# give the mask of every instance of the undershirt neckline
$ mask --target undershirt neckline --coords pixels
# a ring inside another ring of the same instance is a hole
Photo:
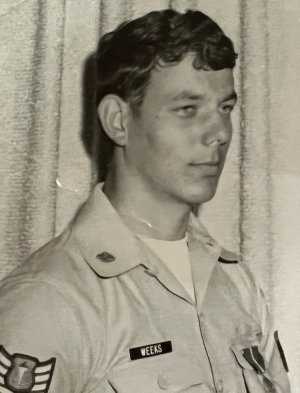
[[[160,259],[173,274],[189,294],[193,300],[195,300],[194,287],[192,275],[191,266],[188,247],[187,240],[187,234],[184,238],[177,240],[160,240],[146,237],[143,235],[136,234]]]

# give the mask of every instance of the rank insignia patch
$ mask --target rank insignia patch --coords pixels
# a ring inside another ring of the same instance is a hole
[[[1,344],[0,346],[0,392],[7,393],[11,392],[12,393],[46,393],[48,392],[55,366],[55,358],[52,358],[44,362],[40,362],[37,358],[22,354],[16,353],[12,355],[9,354]]]

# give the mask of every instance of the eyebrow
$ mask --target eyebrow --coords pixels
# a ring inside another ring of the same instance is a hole
[[[172,97],[172,101],[178,101],[182,100],[187,99],[195,101],[201,100],[200,101],[204,99],[204,96],[202,95],[193,94],[192,92],[185,90],[176,95],[177,96]],[[237,101],[238,97],[236,91],[233,91],[233,92],[226,96],[221,100],[221,102],[230,101],[228,100],[233,100]]]
[[[193,100],[194,101],[199,100],[203,100],[204,98],[204,96],[202,95],[193,94],[192,92],[185,90],[176,95],[177,96],[172,97],[172,101],[179,101],[185,99]]]
[[[226,96],[221,100],[221,102],[230,101],[228,100],[233,100],[237,101],[238,97],[236,91],[233,91],[233,92]]]

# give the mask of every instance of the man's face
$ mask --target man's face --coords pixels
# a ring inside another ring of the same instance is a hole
[[[215,194],[219,178],[223,168],[232,133],[231,112],[236,102],[232,70],[208,71],[194,69],[193,64],[194,56],[190,53],[181,62],[176,65],[160,67],[152,71],[150,82],[146,90],[144,100],[137,114],[131,114],[129,122],[129,138],[125,150],[125,163],[137,181],[143,183],[143,187],[155,197],[171,202],[178,202],[190,205],[202,203],[211,199]]]

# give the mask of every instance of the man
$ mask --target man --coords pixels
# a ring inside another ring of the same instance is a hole
[[[4,280],[1,290],[0,367],[0,392],[121,393],[166,391],[171,392],[289,392],[285,360],[276,332],[271,330],[264,300],[250,273],[235,257],[221,249],[200,224],[194,213],[199,205],[211,199],[215,193],[232,135],[231,114],[236,102],[232,70],[235,65],[236,55],[231,41],[210,18],[198,11],[188,11],[184,15],[171,10],[151,13],[139,19],[124,24],[102,38],[98,48],[98,66],[97,105],[102,128],[113,143],[113,153],[105,184],[98,184],[85,204],[65,232],[38,251],[25,263]]]

